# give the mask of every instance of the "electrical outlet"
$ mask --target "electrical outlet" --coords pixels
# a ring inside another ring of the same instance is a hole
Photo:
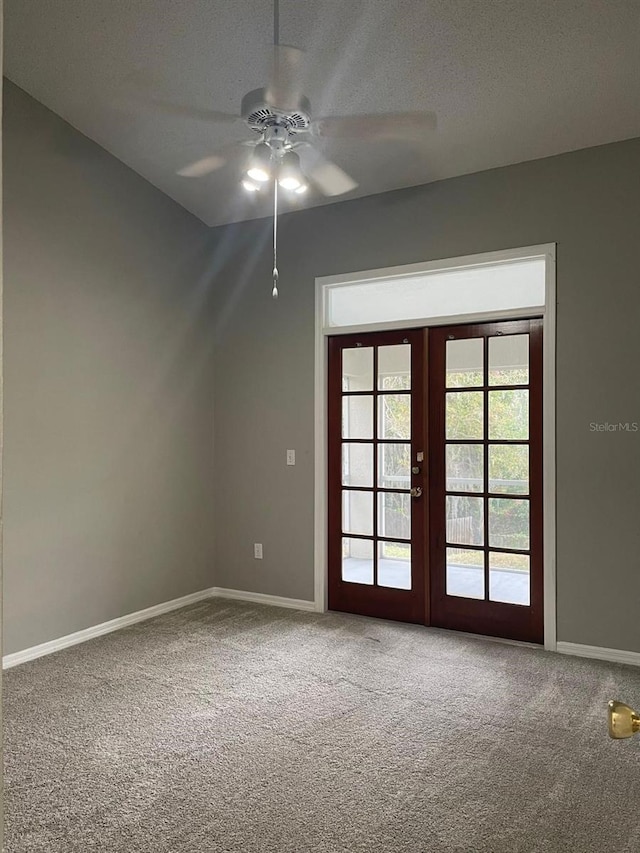
[[[255,543],[254,546],[254,558],[257,559],[263,559],[263,547],[261,543]]]
[[[286,451],[287,465],[289,466],[293,466],[296,464],[295,459],[295,450],[293,449],[289,449]]]

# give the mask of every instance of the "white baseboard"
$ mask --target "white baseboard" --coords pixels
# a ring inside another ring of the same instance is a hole
[[[2,669],[7,669],[120,629],[210,598],[222,598],[276,606],[307,611],[315,611],[314,601],[300,600],[258,593],[214,587],[200,591],[129,614],[17,652],[2,657]]]
[[[211,590],[212,597],[222,598],[294,609],[306,611],[316,611],[315,601],[294,599],[266,594],[253,592],[216,587]]]
[[[214,593],[213,589],[206,589],[126,615],[20,651],[2,657],[2,668],[7,669],[26,662],[84,642],[94,638],[181,608],[193,603],[211,598]]]
[[[2,658],[2,668],[7,669],[120,629],[210,598],[221,598],[307,611],[317,611],[314,601],[295,599],[241,590],[213,587],[138,611],[14,653],[6,655]],[[558,653],[618,663],[640,666],[640,652],[622,650],[558,641],[557,646]]]
[[[557,652],[564,654],[618,663],[640,666],[640,652],[636,652],[625,650],[611,649],[603,647],[578,644],[569,642],[557,641]]]

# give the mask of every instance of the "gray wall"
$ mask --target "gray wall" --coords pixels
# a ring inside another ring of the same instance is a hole
[[[10,83],[6,83],[4,128],[5,420],[5,528],[4,579],[5,653],[10,653],[212,585],[212,421],[210,275],[208,246],[215,237],[199,221]]]
[[[217,283],[215,458],[216,505],[216,585],[306,599],[313,598],[314,277],[557,241],[558,327],[557,355],[558,631],[560,640],[640,651],[640,433],[591,433],[590,422],[640,421],[638,366],[640,359],[640,302],[638,242],[640,222],[640,139],[285,216],[279,233],[281,297],[275,304],[270,297],[270,223],[254,222],[218,230],[235,252]],[[299,462],[293,469],[285,466],[285,449],[296,448]],[[264,561],[253,560],[252,542],[264,542]]]
[[[93,143],[7,83],[4,126],[5,334],[5,654],[213,585],[305,599],[313,598],[313,432],[314,278],[319,276],[548,242],[558,243],[558,627],[560,640],[640,651],[640,490],[640,433],[591,433],[590,422],[640,421],[637,246],[640,221],[640,139],[284,216],[280,234],[281,299],[271,300],[270,221],[251,222],[211,231]],[[297,449],[297,466],[285,466],[285,449]],[[264,560],[254,561],[252,545],[264,543]],[[213,388],[216,405],[212,443]]]

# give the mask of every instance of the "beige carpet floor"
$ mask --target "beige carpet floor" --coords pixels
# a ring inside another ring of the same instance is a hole
[[[7,671],[5,678],[5,788],[7,853],[348,853],[551,853],[637,853],[640,849],[640,741],[611,741],[606,734],[606,701],[613,696],[640,705],[640,670],[588,661],[421,628],[335,614],[319,615],[218,600],[200,604]]]

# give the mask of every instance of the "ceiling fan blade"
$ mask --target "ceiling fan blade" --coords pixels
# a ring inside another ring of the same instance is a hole
[[[301,162],[304,173],[314,182],[325,196],[335,196],[348,193],[359,185],[347,173],[334,163],[326,158],[314,146],[304,144],[295,149],[300,151]]]
[[[226,158],[219,155],[214,154],[205,157],[178,170],[177,174],[181,176],[191,178],[202,177],[215,171],[223,166],[226,162]]]
[[[240,116],[206,108],[202,108],[185,105],[162,99],[153,97],[149,97],[144,99],[140,98],[140,105],[153,107],[167,115],[207,122],[230,124],[240,120]]]
[[[346,138],[382,137],[387,138],[414,138],[425,132],[434,130],[437,124],[435,112],[413,112],[343,116],[332,116],[315,119],[311,124],[312,133],[319,137]]]
[[[137,109],[153,109],[168,115],[208,122],[231,123],[240,120],[240,116],[217,110],[186,104],[172,100],[171,90],[175,91],[175,85],[167,88],[169,82],[143,69],[139,69],[126,75],[116,88],[110,102],[117,108],[128,110]]]
[[[280,45],[274,45],[269,83],[266,89],[265,100],[270,107],[285,112],[294,110],[299,107],[302,94],[302,64],[305,52],[292,46]]]
[[[219,169],[230,161],[244,155],[248,156],[247,148],[255,147],[259,140],[240,140],[224,145],[216,151],[178,170],[177,174],[184,177],[195,178],[205,176]]]

